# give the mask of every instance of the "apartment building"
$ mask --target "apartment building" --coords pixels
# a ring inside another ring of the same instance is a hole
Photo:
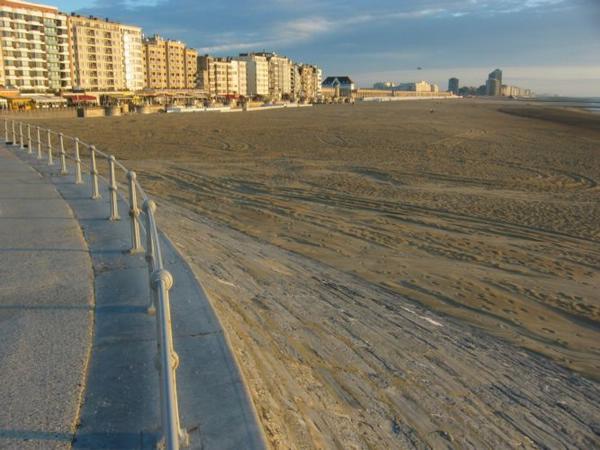
[[[127,25],[122,25],[123,41],[123,57],[125,77],[125,85],[128,90],[137,91],[144,89],[145,85],[144,68],[144,60],[141,28]]]
[[[142,89],[144,84],[142,50],[141,42],[142,36],[141,28],[117,23],[92,17],[84,17],[72,14],[68,19],[69,27],[71,58],[72,58],[71,73],[74,85],[79,88],[92,91],[102,91],[137,90]]]
[[[321,69],[316,66],[307,64],[298,65],[299,69],[300,79],[300,90],[298,94],[300,98],[309,100],[314,99],[321,94],[322,73]]]
[[[144,40],[145,86],[154,89],[194,89],[197,87],[198,55],[197,51],[189,48],[181,41],[167,40],[157,35]]]
[[[291,77],[292,73],[292,63],[289,58],[272,53],[262,54],[267,58],[269,65],[269,94],[275,98],[280,99],[284,96],[292,96],[292,81]]]
[[[216,58],[208,55],[198,56],[198,73],[199,87],[207,92],[212,97],[232,97],[247,96],[247,62],[230,58]]]
[[[244,61],[246,64],[247,88],[247,96],[265,96],[269,95],[269,63],[266,57],[261,55],[242,53],[235,59],[239,61]]]
[[[2,87],[6,86],[3,59],[2,45],[0,43],[0,87]],[[0,34],[2,33],[0,30]]]
[[[71,79],[69,55],[67,17],[52,6],[47,6],[16,0],[0,0],[0,67],[2,71],[0,78],[0,83],[7,86],[13,86],[24,92],[37,92],[56,91],[71,88]]]

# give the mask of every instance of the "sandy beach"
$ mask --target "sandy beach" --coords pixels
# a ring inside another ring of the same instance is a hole
[[[466,100],[318,106],[312,108],[229,114],[210,113],[143,115],[110,118],[40,120],[35,122],[79,138],[113,154],[138,173],[143,187],[158,200],[160,226],[188,260],[207,291],[238,359],[271,446],[276,449],[345,448],[598,448],[600,440],[600,186],[600,115],[511,102]]]

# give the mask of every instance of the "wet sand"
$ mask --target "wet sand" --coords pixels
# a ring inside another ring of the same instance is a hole
[[[160,225],[192,265],[218,312],[247,380],[267,435],[273,448],[596,448],[600,437],[600,325],[600,187],[600,116],[511,103],[466,100],[372,105],[331,105],[299,110],[225,114],[184,114],[92,119],[42,120],[43,125],[77,136],[115,154],[138,172],[144,187],[159,200]]]

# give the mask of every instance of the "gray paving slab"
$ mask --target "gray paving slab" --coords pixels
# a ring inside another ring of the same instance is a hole
[[[107,184],[101,183],[102,200],[91,201],[89,183],[75,186],[73,176],[58,176],[58,166],[50,167],[21,151],[20,155],[55,185],[78,219],[89,249],[95,276],[95,313],[94,340],[79,428],[74,441],[74,449],[142,449],[155,448],[160,428],[158,374],[154,364],[156,352],[156,319],[146,313],[149,297],[147,265],[142,255],[127,255],[130,233],[126,203],[120,198],[119,207],[122,220],[115,222],[106,220],[109,209]],[[190,449],[265,449],[265,441],[251,401],[232,353],[228,346],[222,329],[203,290],[187,264],[165,236],[161,236],[165,264],[175,280],[171,295],[175,350],[181,355],[178,376],[179,402],[183,427],[190,430]]]
[[[68,205],[51,182],[18,158],[4,146],[0,144],[0,449],[70,449],[78,418],[85,373],[90,351],[93,313],[93,275],[90,257],[78,223]]]

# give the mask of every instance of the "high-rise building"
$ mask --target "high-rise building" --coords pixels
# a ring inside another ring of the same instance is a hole
[[[307,64],[303,64],[299,66],[301,81],[301,89],[299,95],[300,99],[312,100],[319,96],[321,92],[322,74],[321,70],[316,66]]]
[[[68,19],[70,34],[70,45],[72,62],[71,70],[74,86],[87,90],[98,91],[138,90],[143,88],[143,65],[141,41],[142,37],[141,28],[118,23],[93,17],[84,17],[72,14]]]
[[[291,75],[292,63],[290,59],[286,57],[278,55],[274,53],[265,54],[269,63],[269,93],[272,97],[280,99],[284,96],[290,96],[292,93],[292,84]]]
[[[5,74],[4,70],[3,57],[2,46],[0,43],[0,87],[4,87],[6,85],[5,80]]]
[[[292,94],[291,97],[295,100],[299,98],[302,90],[301,65],[299,64],[293,63],[291,67],[291,90]]]
[[[69,57],[67,17],[59,12],[55,7],[42,5],[16,0],[0,0],[0,64],[3,68],[0,83],[9,86],[13,86],[24,92],[37,92],[56,91],[71,88],[71,78]]]
[[[489,74],[488,79],[486,83],[486,92],[488,96],[501,96],[502,80],[502,72],[499,68]]]
[[[458,95],[459,91],[459,79],[453,77],[449,79],[448,86],[448,92],[449,92],[455,95]]]
[[[125,79],[125,85],[128,90],[137,91],[144,89],[145,85],[142,37],[141,30],[137,27],[126,26],[122,25],[123,37],[123,47]]]
[[[183,42],[170,40],[166,40],[156,35],[143,41],[144,52],[145,78],[145,86],[154,89],[193,89],[197,87],[197,59],[198,55],[196,50],[188,48]]]
[[[228,58],[220,58],[204,55],[198,57],[199,87],[203,89],[212,97],[232,97],[247,96],[246,62],[239,60]]]
[[[250,96],[265,96],[269,95],[269,63],[265,56],[254,54],[246,54],[242,53],[235,59],[246,62],[247,84],[247,94]]]
[[[274,98],[280,99],[284,96],[293,96],[292,81],[292,69],[293,63],[289,58],[269,52],[260,52],[262,53],[244,54],[240,54],[240,59],[250,62],[248,75],[249,85],[254,81],[254,69],[264,71],[264,65],[262,61],[266,61],[267,75],[267,93],[254,95],[268,95]],[[261,80],[256,79],[257,83]]]

